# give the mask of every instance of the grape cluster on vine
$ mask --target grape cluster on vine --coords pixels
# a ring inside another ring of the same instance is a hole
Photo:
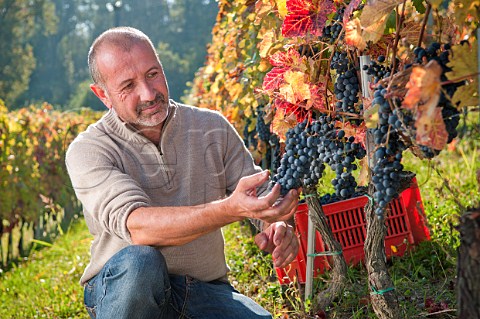
[[[356,191],[357,183],[351,173],[358,167],[353,161],[364,157],[366,153],[364,148],[358,143],[354,143],[354,137],[346,137],[344,131],[335,128],[332,117],[325,114],[320,114],[319,118],[309,123],[306,120],[287,132],[285,151],[276,174],[272,180],[281,185],[281,193],[286,194],[289,190],[301,187],[312,188],[316,186],[327,164],[335,171],[336,176],[332,181],[335,191],[335,195],[340,199],[350,198]]]
[[[401,180],[403,169],[401,162],[403,156],[402,154],[406,147],[399,135],[402,124],[397,114],[397,109],[393,110],[385,96],[387,91],[382,86],[378,86],[375,91],[373,103],[379,105],[379,119],[377,128],[373,129],[374,144],[377,145],[374,155],[372,172],[373,172],[372,181],[375,187],[375,191],[373,196],[377,206],[374,213],[381,217],[384,215],[385,208],[392,199],[398,197],[401,190]]]
[[[325,26],[323,29],[321,40],[328,43],[332,44],[337,40],[341,33],[343,28],[342,23],[344,13],[345,9],[343,6],[342,8],[338,9],[332,19],[332,24]]]
[[[359,91],[359,83],[356,70],[353,64],[349,59],[346,52],[341,52],[335,51],[330,67],[336,71],[337,75],[334,86],[334,93],[337,99],[336,110],[351,113],[359,113],[355,108],[355,103],[357,103],[359,99],[358,95]]]

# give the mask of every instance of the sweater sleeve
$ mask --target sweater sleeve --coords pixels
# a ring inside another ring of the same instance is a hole
[[[102,229],[90,229],[96,233],[104,231],[131,244],[130,234],[126,226],[126,221],[129,214],[138,207],[150,206],[150,200],[138,184],[131,177],[120,170],[111,152],[99,141],[88,140],[84,138],[77,138],[69,147],[66,154],[66,165],[75,193],[82,204],[85,216],[94,221],[94,228],[100,227]]]
[[[226,125],[226,129],[228,138],[227,141],[225,157],[225,167],[227,179],[227,189],[229,193],[233,192],[238,184],[239,180],[243,177],[262,171],[262,168],[256,165],[252,156],[248,149],[246,147],[241,137],[232,125],[225,119]],[[257,188],[257,195],[261,196],[267,193],[270,189],[268,181],[261,186]],[[263,221],[255,219],[250,219],[250,221],[259,231],[263,231]]]

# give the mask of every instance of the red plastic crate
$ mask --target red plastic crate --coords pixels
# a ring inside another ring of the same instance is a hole
[[[426,224],[423,207],[418,186],[415,179],[412,180],[412,186],[401,193],[399,197],[390,203],[390,212],[386,219],[387,233],[385,240],[385,249],[387,257],[402,256],[410,245],[430,239],[430,234]],[[366,196],[354,198],[322,206],[334,236],[341,245],[345,259],[349,265],[354,265],[364,261],[364,243],[366,236],[366,226],[364,206],[369,202]],[[308,226],[308,208],[306,204],[300,204],[295,215],[296,225],[296,231],[300,239],[300,247],[296,258],[287,268],[276,268],[277,275],[281,284],[287,284],[293,281],[305,284],[306,278],[306,261]],[[329,268],[328,256],[317,256],[314,261],[314,278]],[[323,252],[327,250],[318,231],[315,235],[315,252]]]

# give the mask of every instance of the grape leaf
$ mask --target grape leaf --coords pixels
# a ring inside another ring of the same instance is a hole
[[[367,45],[362,35],[362,27],[358,18],[355,18],[347,23],[345,27],[345,44],[353,46],[357,48],[361,51],[365,49]]]
[[[305,73],[297,71],[287,71],[284,75],[285,83],[280,87],[279,91],[280,97],[290,103],[295,104],[310,99],[310,88],[309,84],[305,83]]]
[[[457,45],[452,47],[452,54],[450,60],[446,65],[452,69],[452,71],[446,73],[447,78],[453,82],[457,78],[468,76],[476,73],[478,69],[477,49],[477,45],[478,44],[474,43],[471,45],[466,44],[462,45]]]
[[[259,50],[259,56],[262,58],[266,58],[268,54],[268,53],[273,45],[275,40],[275,34],[274,30],[269,30],[264,34],[262,39],[260,43],[257,46]]]
[[[286,139],[286,134],[288,130],[289,129],[293,127],[298,123],[294,114],[291,114],[287,116],[285,111],[280,109],[280,110],[277,109],[273,118],[272,123],[272,131],[279,136],[281,142],[284,142]]]
[[[426,8],[423,3],[423,0],[413,0],[413,4],[417,12],[421,14],[424,14],[426,10]]]
[[[274,66],[281,67],[290,67],[297,66],[301,64],[302,58],[300,55],[300,53],[296,50],[292,48],[285,52],[283,51],[279,51],[270,56],[269,59],[270,63]]]
[[[336,9],[332,0],[320,0],[316,1],[306,0],[290,0],[286,2],[288,12],[282,24],[282,35],[285,37],[301,37],[310,34],[316,36],[321,36],[327,19],[327,16]]]
[[[424,104],[431,108],[436,106],[440,97],[441,89],[441,84],[440,77],[442,73],[442,68],[435,60],[431,60],[426,66],[417,66],[413,67],[409,81],[405,86],[408,90],[404,100],[402,103],[402,107],[409,109],[413,109],[420,104]]]
[[[357,179],[359,187],[360,186],[367,186],[370,180],[370,170],[368,166],[368,159],[366,156],[359,161],[360,171],[359,175]]]
[[[363,37],[366,42],[371,41],[375,43],[382,37],[386,25],[387,19],[390,14],[395,7],[401,3],[403,3],[403,0],[370,0],[372,1],[367,1],[367,3],[362,11],[360,18],[360,23],[363,28]]]
[[[310,94],[311,98],[305,102],[307,102],[305,108],[308,110],[313,107],[315,109],[321,112],[325,112],[326,110],[325,99],[322,95],[323,91],[324,93],[326,89],[325,84],[325,82],[319,82],[319,84],[317,85],[310,85]]]
[[[284,19],[286,16],[288,12],[287,7],[287,1],[285,0],[276,0],[276,2],[278,9],[279,14],[282,19]]]
[[[263,84],[262,86],[264,90],[273,92],[273,91],[278,89],[284,81],[284,76],[285,72],[289,69],[281,67],[280,67],[274,67],[273,69],[268,72],[265,76],[263,80]]]
[[[470,80],[464,85],[458,88],[455,92],[452,98],[452,104],[460,109],[466,106],[474,106],[479,105],[478,79]]]
[[[370,129],[376,128],[379,120],[379,115],[378,113],[380,106],[379,104],[376,104],[364,111],[364,114],[363,114],[367,129],[368,128],[372,128]]]
[[[434,107],[433,110],[428,109],[428,105],[423,105],[418,108],[417,114],[417,118],[415,123],[416,131],[416,140],[418,144],[427,146],[433,149],[438,150],[442,150],[447,143],[448,139],[448,133],[446,129],[445,123],[442,116],[442,108],[438,107]]]

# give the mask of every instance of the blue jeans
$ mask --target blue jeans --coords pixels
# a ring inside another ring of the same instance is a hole
[[[84,291],[84,302],[90,317],[98,319],[174,319],[178,318],[187,319],[199,318],[206,319],[240,319],[273,318],[268,312],[249,298],[236,291],[230,284],[220,281],[202,282],[188,276],[168,275],[164,257],[157,249],[147,246],[128,246],[113,256],[105,265],[99,273],[86,284]]]

